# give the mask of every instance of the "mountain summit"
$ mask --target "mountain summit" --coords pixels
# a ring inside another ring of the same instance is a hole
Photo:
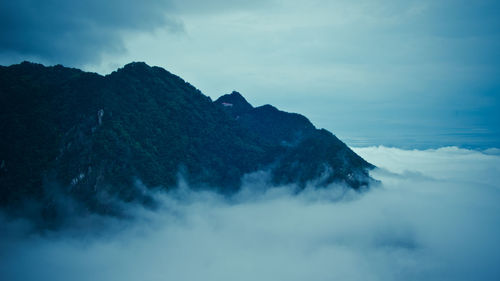
[[[136,185],[167,189],[176,186],[180,176],[192,187],[214,189],[223,193],[232,193],[240,188],[243,175],[262,170],[270,172],[269,184],[296,184],[300,189],[312,182],[319,186],[340,182],[355,189],[368,185],[371,179],[367,171],[374,167],[357,155],[329,131],[316,129],[307,118],[299,114],[283,112],[270,105],[254,107],[238,92],[222,96],[214,102],[184,80],[159,67],[151,67],[144,63],[132,63],[106,76],[61,66],[46,67],[42,65],[25,62],[0,69],[0,207],[15,212],[27,201],[39,203],[46,212],[51,213],[55,193],[60,192],[84,204],[86,211],[112,214],[115,210],[110,201],[135,201],[146,204],[152,200]]]
[[[249,111],[253,109],[252,105],[246,101],[246,99],[238,92],[234,91],[230,94],[228,94],[221,96],[214,102],[220,104],[227,108],[228,111],[235,117],[248,112]]]

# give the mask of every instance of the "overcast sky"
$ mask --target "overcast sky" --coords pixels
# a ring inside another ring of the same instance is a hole
[[[161,66],[183,78],[214,99],[233,90],[239,90],[253,105],[272,104],[284,110],[303,113],[316,125],[330,130],[352,145],[380,144],[410,147],[452,145],[491,147],[500,145],[500,8],[499,1],[433,0],[405,1],[385,0],[333,1],[311,0],[202,1],[198,0],[110,1],[19,0],[0,2],[0,64],[6,65],[28,60],[49,64],[59,63],[105,74],[131,61],[144,61],[151,65]]]

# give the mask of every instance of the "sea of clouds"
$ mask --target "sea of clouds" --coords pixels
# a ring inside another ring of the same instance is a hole
[[[182,184],[177,190],[156,195],[162,204],[155,212],[130,205],[134,220],[99,218],[90,232],[79,228],[46,233],[26,233],[27,225],[22,222],[5,222],[0,229],[4,237],[0,239],[0,280],[145,280],[288,280],[500,280],[500,156],[497,150],[478,151],[450,147],[428,150],[406,150],[384,147],[364,147],[353,150],[378,167],[371,175],[382,183],[360,194],[338,185],[318,190],[309,188],[297,195],[290,186],[268,189],[260,179],[265,176],[258,173],[247,177],[245,188],[230,199],[207,191],[193,191]]]

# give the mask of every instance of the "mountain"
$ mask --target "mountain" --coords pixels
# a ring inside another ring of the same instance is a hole
[[[341,181],[356,189],[369,184],[367,170],[374,167],[360,157],[334,135],[323,129],[319,130],[305,117],[299,114],[281,111],[270,105],[265,105],[253,108],[238,92],[233,92],[218,99],[214,103],[221,105],[232,118],[248,131],[258,135],[261,140],[269,146],[282,148],[281,152],[276,156],[272,171],[273,183],[278,184],[296,183],[302,186],[313,179],[317,180],[316,184],[321,186]]]
[[[154,206],[154,200],[138,186],[168,189],[176,186],[181,176],[193,187],[213,189],[223,193],[232,193],[240,188],[243,175],[260,170],[269,171],[272,184],[287,184],[294,183],[303,188],[308,182],[315,181],[319,187],[334,182],[343,183],[355,189],[368,185],[371,179],[367,171],[374,167],[357,155],[331,133],[323,129],[316,129],[307,118],[299,114],[283,112],[270,105],[254,107],[237,92],[222,96],[214,102],[193,86],[162,68],[149,66],[140,62],[131,63],[106,76],[57,65],[52,67],[26,62],[8,67],[0,66],[0,206],[9,213],[26,212],[31,209],[45,217],[57,217],[59,198],[61,194],[82,204],[85,211],[106,214],[120,213],[114,202],[132,201]]]

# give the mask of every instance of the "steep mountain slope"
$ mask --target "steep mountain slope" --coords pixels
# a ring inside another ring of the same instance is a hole
[[[272,175],[274,184],[283,184],[296,183],[303,187],[308,181],[315,179],[317,185],[324,185],[334,182],[343,181],[355,189],[368,184],[368,175],[366,170],[374,167],[360,157],[330,132],[316,129],[307,118],[299,114],[281,111],[270,105],[265,105],[253,108],[237,91],[227,95],[222,96],[214,102],[221,105],[227,113],[243,127],[256,134],[266,143],[271,146],[284,148],[282,152],[277,155],[277,160],[272,168]]]
[[[159,67],[150,67],[143,63],[132,63],[106,76],[86,72],[61,66],[47,67],[39,64],[25,63],[0,68],[0,206],[15,213],[27,201],[40,203],[47,216],[55,215],[55,194],[62,193],[82,203],[89,212],[108,213],[118,212],[112,201],[137,201],[149,205],[153,201],[134,183],[139,179],[148,187],[169,188],[175,186],[180,174],[194,187],[214,188],[222,192],[232,192],[238,189],[244,174],[262,169],[270,170],[274,184],[297,183],[301,186],[323,175],[321,183],[343,182],[355,188],[367,185],[370,179],[367,170],[373,167],[353,152],[329,132],[316,129],[304,116],[280,111],[269,105],[253,108],[239,93],[224,96],[214,102],[184,80]]]

